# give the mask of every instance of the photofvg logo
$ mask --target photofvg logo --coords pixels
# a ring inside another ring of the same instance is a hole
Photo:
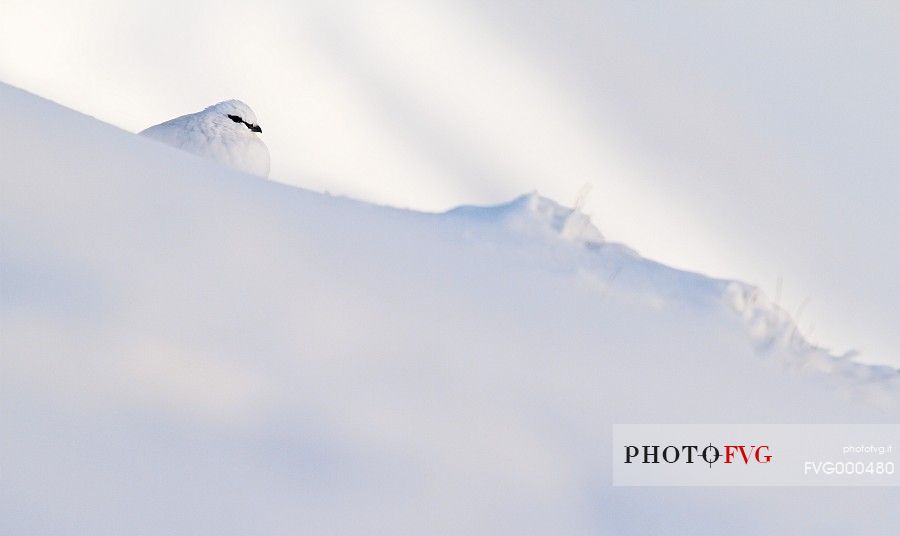
[[[746,445],[728,444],[720,447],[710,443],[704,447],[696,445],[640,445],[625,445],[625,463],[657,464],[662,463],[684,463],[688,464],[701,463],[707,464],[711,468],[715,464],[720,462],[724,464],[741,463],[748,465],[753,463],[764,464],[772,462],[772,456],[769,445]]]
[[[765,425],[761,424],[671,425],[625,425],[613,426],[613,484],[620,486],[900,486],[900,476],[895,470],[896,445],[900,445],[900,425]]]

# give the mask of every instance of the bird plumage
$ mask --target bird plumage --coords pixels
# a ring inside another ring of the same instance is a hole
[[[268,148],[258,135],[261,131],[256,115],[248,105],[238,100],[227,100],[209,107],[199,112],[178,117],[146,129],[140,134],[172,146],[203,157],[212,159],[246,172],[261,176],[267,177],[270,169],[270,160]]]

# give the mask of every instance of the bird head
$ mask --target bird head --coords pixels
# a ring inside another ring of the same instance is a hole
[[[248,105],[239,100],[229,100],[218,103],[208,109],[217,114],[234,123],[240,129],[248,128],[248,132],[257,133],[261,133],[262,130],[257,121],[256,115]]]

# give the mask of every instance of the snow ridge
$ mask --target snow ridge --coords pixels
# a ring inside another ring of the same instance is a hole
[[[627,246],[607,241],[588,216],[576,208],[566,207],[534,191],[506,203],[495,206],[462,206],[444,213],[447,218],[481,223],[501,228],[512,235],[529,240],[538,239],[584,246],[584,257],[580,261],[579,276],[589,281],[606,296],[614,292],[630,296],[643,295],[648,302],[660,304],[682,300],[719,301],[739,319],[752,342],[757,355],[787,373],[801,377],[828,378],[847,396],[879,405],[900,404],[900,371],[888,366],[862,364],[854,361],[855,352],[835,355],[811,342],[802,334],[796,321],[788,312],[768,298],[758,287],[738,281],[709,278],[700,274],[675,269],[644,258]]]
[[[462,206],[449,211],[444,215],[453,219],[465,219],[498,224],[514,232],[532,237],[557,238],[576,243],[599,245],[605,242],[603,235],[591,221],[589,216],[576,209],[563,206],[535,191],[516,198],[505,204],[494,206]]]
[[[807,340],[790,314],[772,301],[757,287],[744,283],[732,281],[725,286],[723,297],[726,303],[738,314],[756,345],[756,349],[760,356],[777,359],[785,370],[801,375],[832,375],[844,381],[843,389],[852,396],[880,403],[896,402],[897,394],[900,390],[900,371],[888,366],[856,363],[853,359],[856,353],[852,351],[840,356],[831,354],[827,349],[819,347]]]

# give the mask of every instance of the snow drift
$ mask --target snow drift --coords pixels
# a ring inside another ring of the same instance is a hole
[[[843,489],[611,488],[610,448],[612,423],[743,422],[897,422],[898,372],[854,363],[806,343],[786,314],[749,286],[670,269],[610,242],[582,214],[531,193],[500,207],[465,207],[442,214],[417,213],[334,198],[254,178],[130,134],[7,86],[0,86],[5,115],[0,150],[4,164],[0,213],[2,284],[0,528],[5,533],[101,534],[530,533],[552,534],[831,531],[890,533],[899,521],[896,489],[855,489],[852,503]]]

